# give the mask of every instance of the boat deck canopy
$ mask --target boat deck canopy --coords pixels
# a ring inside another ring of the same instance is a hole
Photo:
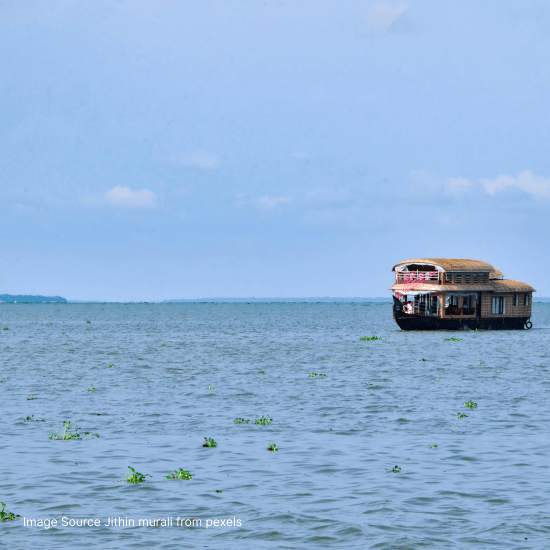
[[[499,272],[497,276],[502,276],[501,272],[495,269],[492,265],[482,261],[466,259],[423,258],[416,258],[403,261],[395,265],[392,269],[393,272],[397,269],[402,269],[409,265],[433,266],[435,270],[447,272],[477,272],[482,273],[487,272],[492,274]]]
[[[426,284],[417,284],[412,288],[410,284],[394,284],[389,290],[401,292],[406,295],[408,290],[418,292],[477,292],[481,291],[490,292],[535,292],[535,289],[528,284],[518,281],[502,279],[495,279],[486,284],[446,284],[442,285]]]

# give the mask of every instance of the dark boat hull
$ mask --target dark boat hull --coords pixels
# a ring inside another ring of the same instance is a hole
[[[404,314],[400,314],[394,311],[394,318],[398,326],[403,330],[456,330],[473,329],[494,330],[520,330],[525,328],[525,324],[530,319],[526,317],[481,318],[460,318],[456,317],[452,318],[444,318]]]
[[[462,317],[442,318],[434,316],[428,316],[403,313],[402,304],[398,299],[394,297],[393,302],[393,313],[395,321],[402,330],[460,330],[469,329],[473,330],[477,329],[488,330],[521,330],[525,328],[531,328],[530,317],[500,317],[494,318],[468,317]]]

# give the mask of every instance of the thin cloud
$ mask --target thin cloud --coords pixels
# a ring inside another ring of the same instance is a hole
[[[305,197],[308,202],[339,202],[347,200],[351,197],[347,190],[332,189],[322,188],[317,188],[313,190],[306,193]]]
[[[273,197],[265,196],[255,200],[254,202],[257,208],[261,210],[274,210],[279,204],[284,203],[290,202],[290,199],[286,197]]]
[[[130,187],[125,187],[117,186],[105,193],[105,200],[114,207],[132,209],[149,209],[157,207],[157,195],[148,189],[144,189],[140,191],[132,191]]]
[[[299,161],[303,162],[308,161],[308,156],[305,152],[301,151],[297,151],[292,154],[292,158],[298,161]]]
[[[458,177],[454,178],[446,178],[444,182],[445,190],[445,194],[457,196],[461,195],[470,189],[472,182],[465,178]]]
[[[188,153],[174,153],[171,158],[172,162],[181,166],[192,167],[208,170],[214,169],[219,166],[219,162],[217,156],[205,151],[196,151]]]
[[[376,30],[381,30],[386,29],[399,17],[404,13],[408,6],[408,5],[403,2],[395,6],[390,5],[384,2],[380,2],[373,7],[367,14],[367,22],[370,28]]]
[[[550,178],[546,178],[541,176],[537,176],[527,170],[515,177],[507,175],[500,175],[493,179],[480,179],[487,193],[493,196],[502,191],[508,188],[518,188],[538,199],[546,198],[550,198]]]

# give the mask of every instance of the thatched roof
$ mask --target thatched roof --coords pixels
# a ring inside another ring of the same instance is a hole
[[[495,279],[486,284],[446,284],[442,285],[425,283],[416,285],[411,289],[411,284],[394,284],[389,290],[402,292],[404,295],[409,291],[432,292],[478,292],[482,291],[489,292],[535,292],[534,288],[525,283],[517,281],[501,279]]]
[[[502,279],[501,279],[491,281],[491,286],[493,287],[493,291],[498,292],[536,292],[536,290],[531,286],[525,283],[519,281]]]
[[[500,270],[496,269],[489,274],[489,278],[490,280],[497,279],[504,276],[502,272]]]
[[[411,259],[400,262],[393,267],[391,271],[395,271],[396,267],[406,264],[435,265],[440,267],[446,272],[496,272],[495,268],[490,264],[478,260],[462,259],[429,258],[418,258],[416,259]]]

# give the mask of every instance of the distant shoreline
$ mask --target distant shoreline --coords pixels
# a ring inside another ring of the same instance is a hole
[[[21,302],[22,303],[48,303],[52,302],[61,303],[68,303],[67,299],[60,296],[53,296],[31,295],[20,295],[0,294],[0,302],[9,303]]]
[[[208,298],[186,299],[179,299],[156,301],[123,301],[85,300],[70,300],[59,296],[23,295],[5,295],[0,295],[0,303],[60,303],[64,304],[119,303],[129,304],[130,303],[143,304],[152,303],[161,304],[178,303],[182,304],[186,303],[190,304],[207,303],[268,303],[391,303],[392,297],[321,297],[291,298],[282,298],[270,297],[260,298],[254,297],[242,298],[230,297]],[[533,303],[550,303],[550,297],[534,297]]]

